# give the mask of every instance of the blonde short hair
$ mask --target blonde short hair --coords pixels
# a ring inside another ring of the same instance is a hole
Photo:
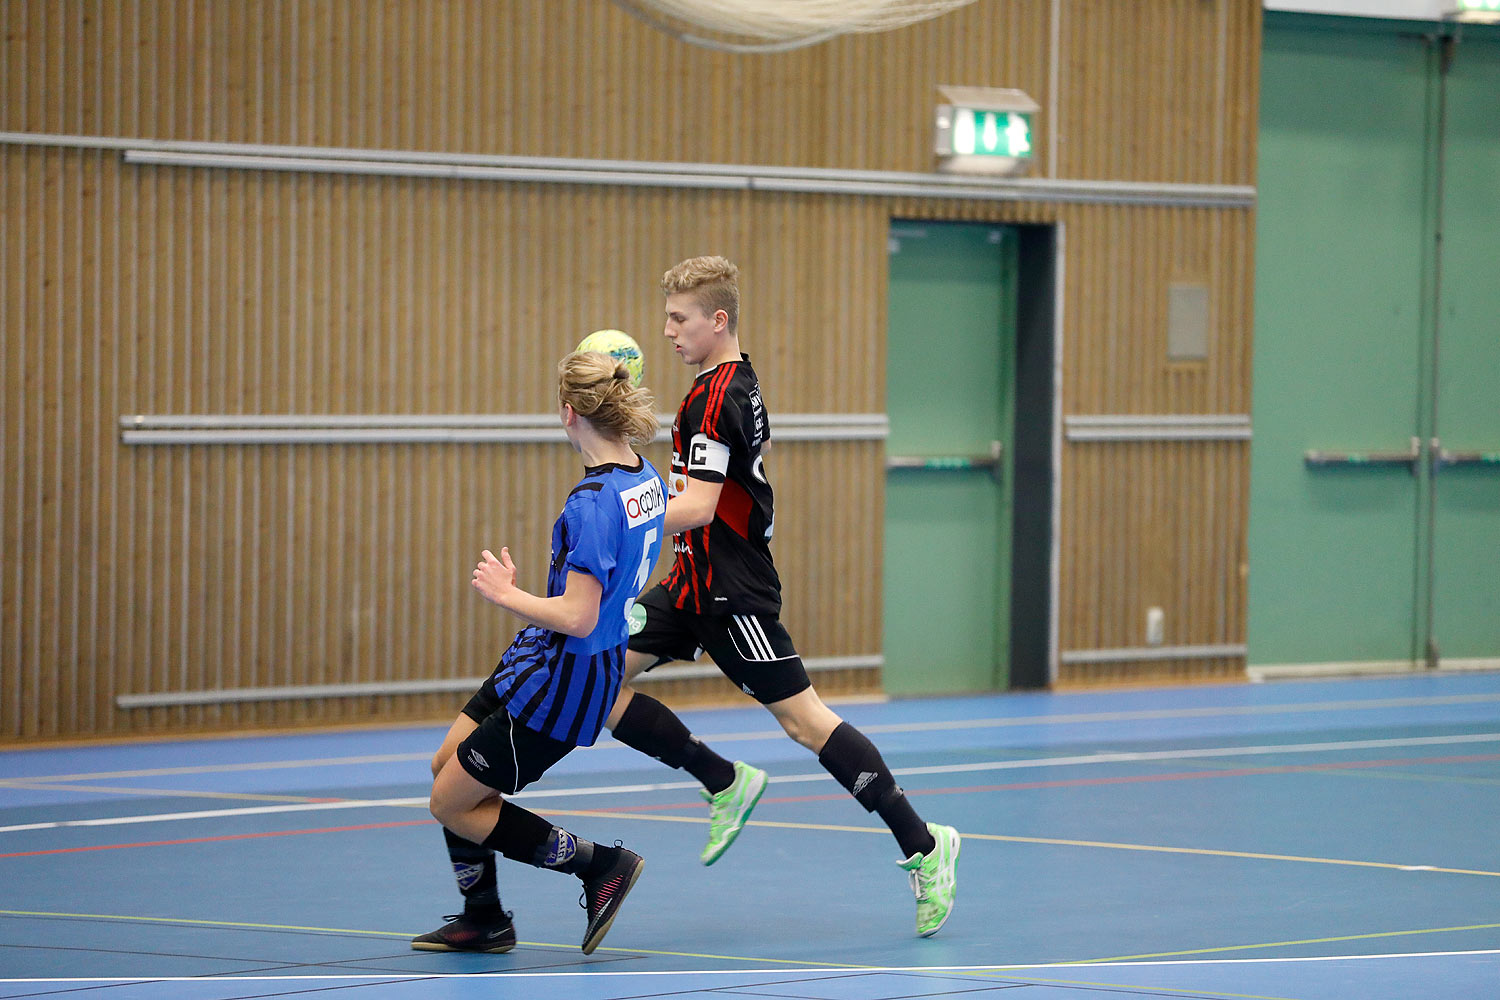
[[[636,445],[648,444],[654,437],[660,427],[654,412],[654,397],[647,389],[634,385],[627,367],[609,355],[593,351],[575,351],[562,358],[558,366],[558,399],[586,418],[604,435]]]
[[[708,316],[719,310],[725,311],[728,318],[727,327],[730,332],[736,331],[739,311],[738,267],[722,256],[699,256],[682,261],[664,273],[661,280],[661,287],[665,295],[691,293],[702,311]]]

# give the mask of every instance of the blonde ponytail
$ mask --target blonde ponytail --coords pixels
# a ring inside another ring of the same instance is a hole
[[[558,365],[558,402],[568,404],[580,415],[586,417],[601,434],[639,446],[649,443],[656,435],[659,425],[654,413],[654,398],[649,390],[632,384],[630,373],[624,365],[603,352],[572,352],[563,358]]]

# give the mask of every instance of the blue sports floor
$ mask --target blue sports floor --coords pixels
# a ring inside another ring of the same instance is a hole
[[[924,817],[955,825],[964,835],[956,912],[934,939],[913,936],[914,908],[891,837],[758,707],[686,713],[688,725],[723,752],[769,769],[772,783],[740,841],[711,869],[698,864],[707,811],[687,777],[613,743],[574,753],[520,799],[588,839],[623,842],[645,856],[648,866],[602,947],[584,958],[577,880],[501,861],[500,886],[522,942],[513,953],[493,956],[412,952],[407,942],[459,908],[439,828],[427,815],[428,761],[446,726],[7,751],[0,762],[0,997],[199,1000],[268,997],[435,1000],[449,997],[710,998],[1100,1000],[1143,997],[1452,1000],[1500,997],[1500,674],[1463,675],[842,704],[837,709],[875,740]]]

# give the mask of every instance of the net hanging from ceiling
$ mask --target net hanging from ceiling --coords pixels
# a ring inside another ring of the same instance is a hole
[[[814,44],[845,34],[883,31],[906,26],[970,4],[974,0],[612,0],[632,15],[684,42],[722,51],[751,53],[783,51]]]

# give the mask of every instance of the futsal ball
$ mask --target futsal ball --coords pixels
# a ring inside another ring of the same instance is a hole
[[[608,354],[618,362],[625,364],[634,385],[640,385],[643,375],[643,356],[640,348],[634,339],[624,332],[616,329],[606,329],[592,332],[578,344],[576,351],[593,351]]]

